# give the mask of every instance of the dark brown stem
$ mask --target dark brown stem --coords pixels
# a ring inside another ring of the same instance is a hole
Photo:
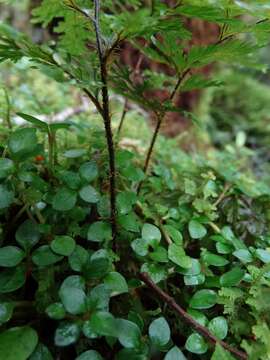
[[[128,101],[126,98],[124,105],[124,106],[121,117],[119,125],[117,131],[117,136],[118,138],[120,134],[123,126],[124,121],[126,117],[126,115],[128,111]]]
[[[102,116],[103,118],[106,136],[108,152],[109,154],[109,169],[110,195],[111,215],[111,219],[112,232],[113,240],[115,240],[117,230],[116,221],[116,192],[115,169],[115,153],[114,148],[113,135],[111,125],[111,119],[109,105],[109,99],[107,77],[106,56],[105,58],[104,53],[102,47],[101,37],[99,25],[99,19],[100,5],[99,0],[94,0],[94,13],[95,11],[94,20],[94,26],[96,38],[97,49],[99,58],[100,66],[100,73],[102,85]]]
[[[214,344],[218,344],[235,356],[240,359],[246,360],[248,359],[247,354],[232,347],[230,345],[214,336],[208,329],[200,324],[196,321],[181,307],[176,303],[174,299],[156,285],[150,278],[147,273],[141,273],[139,276],[142,281],[152,290],[158,295],[161,300],[162,300],[170,307],[189,325],[197,332],[209,341]]]

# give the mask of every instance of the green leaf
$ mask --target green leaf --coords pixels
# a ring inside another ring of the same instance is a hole
[[[126,348],[139,348],[141,341],[141,333],[139,327],[134,323],[128,320],[122,319],[116,319],[117,335],[118,339],[122,346]]]
[[[72,209],[75,205],[77,200],[77,196],[76,192],[68,188],[63,187],[59,189],[55,195],[54,194],[52,205],[55,210],[62,211],[67,211]]]
[[[104,284],[100,284],[91,289],[91,290],[87,297],[87,309],[92,312],[95,311],[108,311],[109,309],[110,293],[110,289]]]
[[[215,350],[211,358],[211,360],[235,360],[235,359],[229,352],[224,349],[221,345],[217,344],[215,348]]]
[[[9,302],[0,302],[0,325],[1,325],[6,322],[8,322],[11,318],[13,313],[14,305],[13,303]]]
[[[71,322],[64,322],[60,324],[56,330],[54,340],[56,345],[60,347],[63,347],[68,346],[74,343],[78,340],[80,333],[80,329],[78,325],[78,324]]]
[[[188,310],[188,314],[192,316],[193,319],[203,326],[206,326],[208,324],[208,320],[206,316],[201,312],[200,311],[189,308]]]
[[[113,315],[108,312],[107,312],[102,311],[94,313],[91,317],[90,322],[92,330],[99,335],[106,336],[117,337],[118,333],[118,330],[116,324],[116,320],[113,316]]]
[[[80,272],[86,264],[89,258],[89,255],[87,251],[82,246],[78,245],[76,245],[75,249],[69,257],[68,259],[70,267],[74,271]]]
[[[270,252],[268,250],[260,249],[256,249],[255,254],[255,256],[263,262],[265,263],[269,263],[270,261]]]
[[[80,189],[79,194],[82,200],[89,203],[96,203],[98,202],[100,198],[100,194],[90,185],[87,185]]]
[[[245,270],[242,269],[238,267],[236,267],[224,274],[220,277],[220,282],[221,286],[226,287],[235,286],[239,284],[244,277],[245,275]]]
[[[67,256],[71,255],[75,248],[76,244],[74,240],[74,239],[69,236],[61,235],[63,236],[58,235],[60,236],[56,236],[50,245],[52,250],[56,253],[60,255]]]
[[[128,212],[132,211],[133,206],[136,202],[137,201],[137,197],[135,193],[130,191],[122,191],[117,197],[117,204],[118,212],[120,215],[124,215],[130,213]]]
[[[93,331],[92,327],[91,322],[92,321],[88,320],[83,323],[82,331],[85,336],[90,339],[95,339],[99,336]]]
[[[86,295],[84,290],[85,288],[85,284],[83,278],[77,275],[73,275],[66,278],[62,284],[59,291],[59,296],[67,312],[71,314],[76,315],[81,314],[86,311]]]
[[[29,360],[53,360],[53,358],[49,350],[46,346],[41,343],[39,343],[35,349],[35,350],[30,357]]]
[[[155,283],[157,283],[165,279],[167,274],[166,275],[166,270],[163,268],[165,267],[158,264],[152,263],[144,263],[141,268],[141,272],[146,272]]]
[[[168,233],[169,237],[173,240],[175,244],[180,245],[184,244],[183,243],[183,237],[180,231],[179,231],[172,226],[170,225],[164,225],[164,230]]]
[[[0,187],[0,210],[3,209],[7,208],[13,203],[14,199],[14,193],[13,191],[8,189],[6,186],[1,184]]]
[[[221,316],[213,318],[209,323],[208,326],[209,331],[221,340],[225,339],[227,335],[228,331],[228,326],[227,322],[225,318]]]
[[[25,268],[23,265],[19,265],[14,268],[7,269],[1,272],[0,275],[0,293],[7,293],[12,292],[22,287],[24,284],[26,280],[26,275]]]
[[[142,238],[147,241],[148,244],[154,246],[160,242],[161,238],[161,233],[159,229],[155,226],[147,223],[143,225],[142,232]]]
[[[189,351],[196,354],[202,354],[206,353],[208,349],[208,345],[207,344],[202,336],[196,333],[192,333],[188,338],[185,345],[185,348]]]
[[[217,294],[212,290],[204,289],[196,292],[191,299],[189,304],[190,306],[191,307],[195,309],[207,309],[212,307],[216,304],[217,300]]]
[[[75,360],[102,360],[103,358],[99,353],[93,350],[88,350],[81,354],[77,357],[76,358]]]
[[[8,146],[11,153],[14,158],[20,160],[25,160],[27,157],[35,155],[35,151],[37,147],[37,142],[36,129],[30,128],[21,128],[12,133],[9,140]]]
[[[169,342],[171,334],[169,325],[164,317],[159,317],[161,318],[156,319],[150,324],[149,329],[149,335],[152,342],[155,345],[159,348],[161,348],[167,344]]]
[[[125,279],[120,273],[116,272],[109,272],[104,279],[104,282],[110,290],[111,292],[111,296],[113,296],[128,292],[128,288],[127,283]]]
[[[13,267],[19,264],[22,260],[24,258],[25,254],[20,248],[13,246],[6,246],[1,248],[0,249],[0,266],[7,267]]]
[[[35,330],[30,327],[26,326],[24,327],[14,327],[2,332],[0,335],[0,358],[7,360],[27,360],[32,353],[37,345],[38,341],[38,336]]]
[[[131,212],[131,213],[119,216],[118,219],[119,225],[124,229],[131,232],[139,232],[140,228],[139,223],[139,219],[137,215],[133,212]]]
[[[79,171],[80,175],[82,179],[88,182],[90,182],[97,178],[98,174],[98,168],[96,162],[92,161],[84,163],[80,166]]]
[[[239,260],[245,264],[253,261],[253,258],[251,254],[248,250],[242,249],[238,250],[237,250],[233,252],[233,255],[239,259]]]
[[[89,279],[98,278],[105,276],[109,269],[110,265],[110,261],[108,257],[107,253],[102,250],[99,250],[91,256],[90,260],[88,262],[85,267],[85,273],[84,271],[85,276]]]
[[[227,265],[229,262],[227,259],[219,255],[214,254],[208,251],[204,251],[202,257],[203,259],[206,264],[209,265],[213,266],[220,267]]]
[[[187,269],[192,267],[192,261],[190,257],[186,255],[184,249],[180,246],[176,244],[170,244],[168,250],[168,258],[173,262],[183,268],[185,268]]]
[[[53,303],[46,308],[46,312],[49,317],[56,320],[60,320],[66,317],[66,313],[65,309],[62,303]]]
[[[107,241],[112,239],[112,233],[111,226],[110,224],[103,221],[97,221],[99,222],[92,223],[89,228],[88,230],[87,237],[88,240],[96,242]]]
[[[188,225],[189,235],[190,233],[191,238],[195,239],[199,239],[204,237],[207,233],[207,231],[205,227],[197,221],[193,220],[191,220]]]
[[[1,158],[0,161],[0,179],[4,179],[15,172],[15,166],[12,160],[11,160],[7,158]]]
[[[146,240],[139,238],[132,241],[131,246],[135,253],[140,256],[146,256],[148,253],[148,242]]]
[[[197,275],[185,275],[184,277],[184,281],[185,285],[190,286],[195,286],[203,284],[205,281],[205,275],[203,274],[199,274]]]
[[[199,275],[201,272],[201,265],[198,259],[192,258],[191,259],[191,267],[187,268],[177,268],[177,272],[178,272],[185,275],[194,276]]]
[[[17,243],[20,245],[27,251],[31,249],[32,247],[38,243],[41,235],[37,224],[28,219],[21,224],[17,230],[15,235]]]
[[[82,156],[87,154],[87,150],[85,149],[69,149],[71,150],[67,150],[64,154],[65,157],[67,158],[74,159],[82,157]]]
[[[177,346],[173,346],[175,347],[171,348],[169,352],[168,351],[165,357],[164,360],[187,360],[187,359],[182,352]]]
[[[40,267],[49,266],[58,262],[62,260],[64,258],[63,257],[58,255],[53,252],[52,251],[48,245],[43,245],[35,250],[32,255],[32,260],[34,263],[36,265]]]
[[[40,120],[30,115],[29,115],[22,113],[17,113],[18,116],[31,123],[38,127],[47,132],[49,131],[49,128],[46,122]]]

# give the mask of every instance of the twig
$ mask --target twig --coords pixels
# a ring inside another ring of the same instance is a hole
[[[128,111],[128,101],[129,100],[125,99],[124,107],[122,113],[119,125],[117,131],[117,137],[119,137],[121,131],[123,126],[124,121],[126,117],[126,115]]]
[[[110,192],[111,217],[112,235],[114,241],[115,239],[117,230],[116,219],[116,195],[115,172],[115,156],[113,136],[111,125],[111,119],[109,105],[109,96],[108,91],[107,76],[106,57],[104,57],[101,39],[101,35],[99,25],[99,20],[100,4],[99,0],[94,0],[94,19],[95,17],[94,25],[98,55],[100,64],[100,71],[101,81],[103,85],[102,88],[102,115],[104,123],[105,131],[106,135],[107,145],[109,156],[109,163],[110,171],[109,169]]]
[[[231,185],[230,186],[227,182],[227,185],[226,183],[224,189],[218,198],[213,205],[214,207],[215,205],[215,207],[219,205],[225,197],[228,190],[230,189]]]
[[[162,300],[170,307],[189,325],[197,332],[204,337],[209,341],[214,344],[218,344],[235,356],[240,359],[246,360],[248,359],[247,354],[232,347],[230,345],[214,336],[208,329],[200,324],[196,321],[180,306],[176,303],[174,299],[156,285],[149,277],[147,273],[140,273],[139,277],[145,284],[159,296],[161,300]]]

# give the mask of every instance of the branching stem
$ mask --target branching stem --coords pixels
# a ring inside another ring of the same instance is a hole
[[[214,344],[218,344],[235,356],[240,359],[244,360],[248,360],[247,354],[234,348],[224,341],[220,340],[216,337],[205,327],[200,324],[196,321],[180,306],[175,302],[175,300],[153,282],[150,278],[147,273],[141,273],[140,278],[150,289],[154,291],[155,294],[159,296],[160,299],[170,307],[189,325],[197,332],[205,338],[210,342]]]

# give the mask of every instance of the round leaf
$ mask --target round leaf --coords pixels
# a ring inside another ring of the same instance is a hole
[[[0,185],[0,210],[8,207],[13,203],[14,197],[14,192],[10,190],[5,186],[4,185]]]
[[[212,307],[216,304],[217,300],[217,294],[212,290],[205,289],[203,290],[197,291],[193,296],[190,301],[190,307],[194,308],[195,309],[207,309]]]
[[[12,292],[20,288],[24,285],[26,279],[25,266],[21,265],[20,265],[13,268],[7,269],[1,272],[0,273],[0,293],[7,293]]]
[[[79,355],[81,356],[76,357],[76,359],[74,360],[101,360],[103,359],[101,355],[97,352],[93,350],[89,350],[81,354]]]
[[[46,312],[49,317],[56,320],[60,320],[64,318],[66,314],[65,309],[62,303],[53,303],[46,308]]]
[[[59,292],[59,296],[67,312],[72,313],[70,314],[77,315],[83,313],[86,309],[86,295],[84,291],[85,284],[83,279],[79,276],[73,275],[65,279],[60,288]]]
[[[40,238],[40,232],[37,224],[36,224],[30,220],[27,220],[21,224],[17,230],[15,235],[17,243],[20,245],[27,251],[37,244]]]
[[[149,331],[149,335],[152,342],[158,347],[162,347],[166,345],[169,342],[171,334],[170,332],[170,328],[165,318],[163,317],[159,317],[161,318],[156,319],[150,324]]]
[[[62,322],[56,330],[54,340],[56,345],[62,347],[68,346],[74,343],[78,340],[80,334],[80,330],[79,326],[75,323],[69,322]]]
[[[109,240],[111,240],[112,236],[112,232],[110,224],[102,221],[98,221],[90,225],[87,235],[87,239],[91,241],[98,242]]]
[[[90,322],[92,330],[99,335],[106,336],[117,337],[118,331],[117,333],[116,319],[108,312],[101,311],[94,313],[91,317]]]
[[[203,354],[208,351],[208,346],[203,337],[200,335],[196,333],[192,334],[188,337],[188,338],[185,345],[185,348],[189,351],[196,354]]]
[[[12,133],[9,140],[8,146],[11,153],[13,157],[19,160],[25,160],[27,157],[35,155],[35,151],[37,147],[37,142],[36,129],[30,128],[21,128]]]
[[[62,211],[66,211],[70,210],[75,206],[77,198],[77,196],[76,192],[70,189],[66,188],[60,188],[53,198],[53,200],[52,205],[55,210]]]
[[[199,239],[204,237],[207,233],[207,231],[206,229],[202,224],[195,220],[191,220],[188,225],[189,235],[190,233],[191,238],[195,239]]]
[[[79,192],[79,194],[82,200],[89,203],[96,203],[99,201],[100,197],[99,193],[95,190],[95,188],[90,185],[86,185],[88,186],[84,186]]]
[[[52,250],[56,253],[60,255],[67,256],[71,255],[75,248],[76,243],[75,243],[74,239],[69,236],[63,236],[65,235],[61,236],[58,236],[52,241],[50,245]]]
[[[237,267],[224,274],[220,277],[220,282],[221,286],[226,287],[235,286],[239,284],[244,277],[245,275],[245,270],[242,269],[238,267]]]
[[[15,169],[15,165],[14,165],[13,161],[7,158],[1,158],[0,161],[0,179],[4,179],[10,175],[14,173]]]
[[[142,232],[142,238],[147,241],[149,245],[152,245],[160,242],[161,238],[161,233],[159,229],[155,226],[147,223],[143,225]]]
[[[213,333],[218,339],[222,340],[225,338],[226,338],[228,331],[228,325],[226,320],[224,317],[220,316],[221,317],[216,317],[209,322],[208,327],[208,328],[212,334]]]
[[[39,343],[36,348],[35,350],[30,357],[29,360],[53,360],[53,358],[49,350],[46,346],[41,343]]]
[[[186,358],[180,349],[176,346],[174,346],[166,355],[164,359],[165,360],[187,360]]]
[[[17,327],[11,328],[5,331],[0,334],[0,359],[7,360],[24,360],[28,359],[33,352],[38,342],[38,336],[35,330],[30,327],[26,326],[27,327]]]
[[[1,325],[6,322],[7,322],[11,319],[13,312],[14,307],[13,303],[9,302],[0,302],[0,325]]]
[[[187,269],[192,267],[192,261],[190,257],[186,255],[184,250],[181,246],[174,244],[170,244],[169,246],[168,253],[168,257],[171,261],[180,266]]]
[[[125,279],[120,273],[116,272],[110,272],[109,275],[108,273],[104,279],[104,282],[110,290],[111,292],[111,296],[113,296],[128,292],[128,288],[127,283]]]
[[[97,176],[98,175],[98,171],[97,164],[93,161],[82,164],[81,167],[80,165],[79,171],[81,178],[89,182],[93,181]]]
[[[227,265],[229,262],[226,258],[219,255],[214,254],[210,252],[206,251],[203,255],[203,259],[206,264],[209,265],[213,266],[220,267]]]
[[[139,327],[134,323],[128,320],[122,319],[117,319],[116,321],[117,333],[119,342],[126,348],[138,348],[140,345],[141,333]]]
[[[22,260],[24,258],[25,254],[20,248],[13,246],[6,246],[1,248],[0,249],[0,266],[7,267],[13,267],[19,264]]]

